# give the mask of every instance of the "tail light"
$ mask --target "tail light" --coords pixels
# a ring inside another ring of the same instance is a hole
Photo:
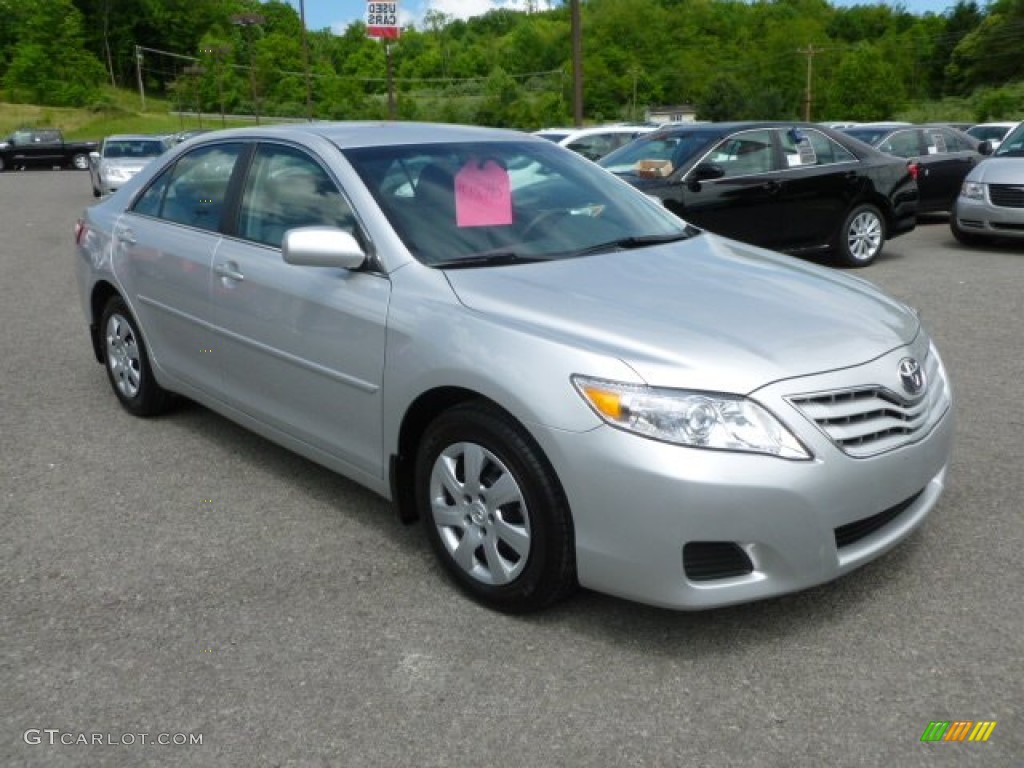
[[[88,229],[86,222],[81,218],[79,218],[74,225],[74,236],[76,245],[81,245],[84,238],[87,233]]]
[[[907,165],[909,171],[912,178],[917,182],[919,174],[920,168],[918,163],[914,161],[909,161]]]

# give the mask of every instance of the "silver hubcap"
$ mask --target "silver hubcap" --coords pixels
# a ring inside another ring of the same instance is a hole
[[[108,320],[106,328],[106,336],[107,364],[116,387],[126,398],[134,398],[139,392],[141,377],[141,363],[139,346],[132,328],[125,317],[119,314],[112,314]]]
[[[850,254],[858,261],[870,260],[877,254],[882,242],[882,228],[881,221],[872,213],[866,211],[857,215],[851,223],[848,233],[848,245]]]
[[[80,170],[84,170],[88,168],[88,159],[84,156],[78,155],[73,158],[73,164],[76,169]]]
[[[511,473],[500,460],[482,446],[472,443],[457,443],[446,448],[435,461],[430,478],[430,497],[433,520],[443,544],[457,565],[466,573],[479,582],[490,585],[507,584],[520,575],[527,563],[531,541],[530,521],[522,491]]]

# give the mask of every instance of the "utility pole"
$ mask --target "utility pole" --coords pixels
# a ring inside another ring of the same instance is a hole
[[[387,89],[387,99],[388,119],[392,121],[396,120],[396,105],[394,89],[393,66],[390,43],[385,43],[386,65]]]
[[[256,124],[260,125],[260,108],[255,75],[255,59],[253,51],[253,35],[248,33],[265,22],[265,17],[256,13],[246,13],[230,16],[231,23],[242,28],[247,32],[248,41],[249,75],[255,114]]]
[[[215,60],[219,102],[221,117],[222,128],[226,128],[223,82],[224,57],[232,48],[226,45],[219,45],[217,46],[209,46],[201,49],[201,53],[212,55]]]
[[[805,49],[798,49],[798,53],[806,55],[807,59],[806,82],[804,117],[806,122],[811,122],[812,98],[812,85],[813,57],[817,54],[822,52],[822,48],[815,49],[813,45],[809,44]]]
[[[578,128],[583,125],[583,99],[582,38],[582,25],[580,5],[580,0],[571,0],[571,27],[572,49],[573,87],[573,101],[574,123]]]
[[[141,111],[146,112],[146,105],[144,87],[142,75],[142,53],[139,45],[135,44],[135,54],[137,75],[137,79],[141,101]]]
[[[309,50],[304,7],[304,0],[300,0],[300,17],[302,29],[302,42],[305,78],[307,120],[312,122],[313,118],[312,97],[310,74],[310,65]]]

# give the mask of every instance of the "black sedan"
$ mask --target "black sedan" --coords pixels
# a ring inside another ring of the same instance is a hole
[[[692,224],[738,240],[791,253],[833,252],[844,265],[856,267],[869,265],[882,250],[885,240],[915,228],[919,190],[906,164],[845,135],[818,125],[788,122],[687,124],[667,127],[641,137],[600,160],[599,164],[648,194],[660,198],[666,207]]]
[[[946,124],[922,125],[890,124],[869,124],[843,129],[845,133],[867,143],[888,154],[904,159],[917,180],[920,196],[918,212],[950,211],[959,194],[964,179],[973,167],[992,151],[990,142],[978,140]]]

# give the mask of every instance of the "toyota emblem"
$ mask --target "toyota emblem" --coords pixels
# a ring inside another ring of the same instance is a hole
[[[917,395],[924,391],[926,384],[926,379],[924,371],[916,359],[907,357],[902,359],[899,363],[898,368],[899,376],[904,389],[909,395]]]

